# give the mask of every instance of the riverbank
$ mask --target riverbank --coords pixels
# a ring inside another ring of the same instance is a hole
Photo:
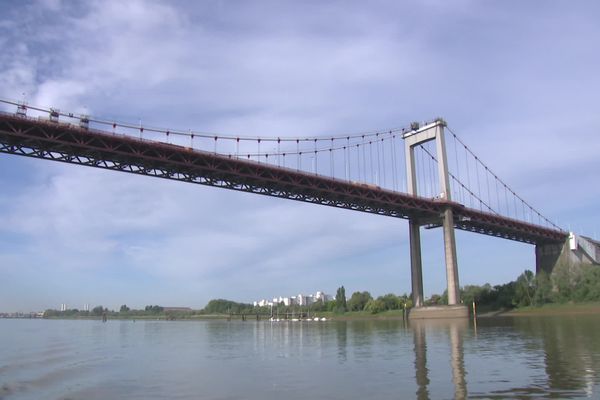
[[[508,310],[494,310],[482,312],[478,312],[477,318],[509,317],[546,316],[554,316],[596,314],[600,314],[600,302],[593,302],[589,303],[579,303],[547,304],[537,307],[525,307]],[[390,310],[374,314],[364,311],[358,311],[341,313],[327,312],[319,312],[311,315],[329,320],[345,321],[360,320],[401,320],[405,318],[404,310]],[[118,320],[176,320],[183,321],[206,320],[226,320],[231,318],[235,320],[242,319],[241,315],[235,315],[231,317],[227,314],[194,314],[192,315],[171,315],[143,316],[109,315],[107,319]],[[81,316],[53,316],[46,319],[101,319],[101,317],[95,316],[89,316],[85,317]],[[248,320],[255,320],[255,314],[248,314],[244,316]],[[269,320],[268,316],[261,315],[259,320]]]
[[[364,311],[339,313],[329,312],[320,312],[311,314],[311,317],[325,318],[328,320],[396,320],[404,318],[404,310],[389,310],[380,313],[374,314]],[[108,315],[108,320],[176,320],[183,321],[206,320],[226,320],[230,319],[237,320],[241,320],[243,316],[239,315],[230,316],[229,314],[197,314],[193,315],[187,315],[167,316],[163,315],[147,316]],[[58,320],[62,319],[75,320],[101,320],[102,316],[51,316],[44,319],[54,319]],[[245,319],[249,321],[256,320],[256,314],[246,314]],[[260,320],[269,320],[269,316],[259,315]]]
[[[502,312],[498,316],[513,316],[517,317],[524,316],[538,316],[561,315],[561,316],[568,315],[591,314],[600,314],[600,302],[591,302],[589,303],[560,303],[556,304],[552,303],[537,307],[529,306],[531,307],[524,307]]]
[[[108,315],[107,320],[215,320],[219,319],[222,320],[230,318],[228,314],[205,314],[183,315],[178,315],[172,316],[168,315],[142,316],[120,315]],[[102,316],[51,316],[47,317],[42,317],[45,319],[66,320],[102,320]],[[253,315],[249,315],[248,318]]]
[[[549,316],[581,315],[600,314],[600,302],[589,302],[585,303],[552,303],[535,307],[531,306],[507,310],[493,310],[482,312],[478,312],[477,318],[510,317]],[[367,312],[347,312],[342,314],[328,313],[319,313],[320,316],[335,320],[359,320],[363,319],[374,320],[384,320],[403,319],[404,315],[403,310],[391,310],[375,314]]]
[[[322,312],[315,314],[320,317],[324,317],[331,320],[395,320],[404,318],[404,310],[389,310],[374,314],[370,312],[364,311],[355,311],[342,313],[326,312]]]

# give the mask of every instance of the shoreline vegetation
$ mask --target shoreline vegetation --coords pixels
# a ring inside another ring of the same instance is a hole
[[[517,317],[524,316],[536,316],[571,315],[600,314],[600,302],[587,302],[583,303],[574,303],[552,304],[546,304],[539,306],[531,306],[505,311],[500,313],[499,316],[513,316]]]
[[[91,311],[69,310],[61,311],[49,309],[43,313],[43,318],[60,319],[197,320],[222,319],[267,320],[272,318],[278,320],[297,320],[319,318],[342,320],[369,319],[402,319],[413,306],[410,294],[396,295],[391,293],[375,298],[367,291],[355,292],[347,299],[344,286],[337,288],[335,299],[327,302],[320,301],[305,306],[293,305],[285,306],[283,303],[260,307],[250,304],[221,299],[212,300],[201,310],[179,307],[163,307],[156,305],[148,305],[142,310],[131,309],[126,305],[122,305],[118,311],[112,311],[102,306],[95,306]],[[472,305],[475,301],[478,317],[583,314],[600,313],[600,270],[598,266],[584,265],[566,266],[558,265],[550,275],[540,271],[536,276],[531,270],[526,270],[514,281],[501,285],[467,285],[460,289],[461,302],[467,306],[472,314]],[[447,304],[447,292],[440,295],[434,294],[425,301],[425,306],[439,306]]]
[[[579,315],[600,314],[600,302],[548,304],[538,306],[532,306],[483,312],[478,311],[477,318],[509,317],[527,317],[550,316]],[[406,317],[403,310],[390,310],[375,314],[363,311],[348,311],[343,313],[323,312],[312,314],[316,317],[339,321],[366,320],[400,320]],[[191,313],[187,315],[182,315],[172,318],[164,314],[149,316],[110,315],[107,319],[118,320],[131,320],[192,321],[241,319],[241,315],[230,316],[229,314],[197,314]],[[94,320],[101,320],[103,316],[63,316],[58,315],[44,317],[45,319]],[[245,314],[246,320],[251,321],[256,320],[256,314]],[[265,315],[260,315],[260,321],[268,321],[270,317]]]

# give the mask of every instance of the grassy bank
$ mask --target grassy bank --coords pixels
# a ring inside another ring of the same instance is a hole
[[[374,319],[402,319],[404,314],[403,310],[390,310],[374,314],[366,311],[355,311],[342,313],[326,312],[321,312],[315,314],[320,317],[324,317],[328,319],[339,320],[351,320]]]
[[[230,318],[228,314],[204,314],[182,315],[169,316],[165,315],[148,315],[136,316],[120,315],[107,315],[108,320],[222,320]],[[101,320],[102,316],[49,316],[44,319],[54,319],[61,320],[65,319],[72,320]]]
[[[536,307],[532,306],[519,308],[508,310],[491,310],[484,307],[478,308],[478,318],[485,318],[503,316],[517,317],[530,316],[573,315],[600,314],[600,302],[588,302],[586,303],[551,303]],[[310,315],[331,320],[349,321],[354,320],[395,320],[404,318],[404,310],[389,310],[374,314],[366,311],[357,311],[341,313],[327,312],[318,312]],[[229,314],[216,314],[205,314],[177,315],[169,316],[165,315],[143,316],[109,315],[108,320],[187,320],[191,321],[196,320],[225,320],[230,318]],[[92,316],[54,316],[47,319],[78,319],[85,320],[94,319],[98,320],[102,317]],[[255,320],[254,314],[246,314],[247,321]],[[267,316],[261,315],[259,320],[268,320]],[[235,320],[241,320],[241,316],[237,315],[232,318]]]
[[[564,315],[587,314],[600,314],[600,302],[590,302],[586,303],[551,303],[536,307],[532,306],[519,308],[504,312],[501,313],[502,316],[526,316],[549,315]]]
[[[404,315],[403,310],[390,310],[374,314],[365,311],[347,312],[343,313],[325,312],[311,313],[311,317],[325,318],[329,320],[359,320],[398,319],[402,319]],[[109,315],[108,320],[225,320],[230,318],[229,314],[195,314],[193,315],[178,315],[171,318],[164,315],[144,316]],[[45,319],[62,319],[85,320],[101,320],[103,317],[93,316],[52,316]],[[255,314],[246,314],[247,321],[255,320]],[[232,319],[237,320],[241,320],[241,316],[236,314]],[[268,320],[267,316],[261,315],[259,320]]]

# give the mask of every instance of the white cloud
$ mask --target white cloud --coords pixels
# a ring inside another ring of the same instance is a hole
[[[478,154],[526,199],[549,213],[569,212],[553,185],[568,189],[571,204],[590,204],[600,194],[591,171],[598,169],[596,134],[599,55],[592,51],[600,33],[586,6],[550,7],[533,12],[528,4],[516,11],[504,4],[484,5],[474,2],[383,3],[373,8],[360,4],[220,3],[187,4],[134,1],[99,1],[76,4],[48,0],[43,7],[13,6],[0,19],[0,86],[3,96],[17,98],[25,91],[30,103],[128,121],[142,120],[147,124],[234,134],[290,136],[353,132],[399,125],[441,115]],[[226,273],[230,279],[255,271],[287,281],[298,278],[298,269],[319,264],[338,263],[347,255],[378,254],[385,246],[401,246],[406,233],[399,221],[368,215],[152,179],[65,166],[46,167],[44,163],[22,163],[24,171],[13,171],[16,176],[39,175],[29,186],[16,186],[16,192],[3,193],[0,234],[26,238],[18,248],[23,258],[45,260],[68,270],[103,271],[122,264],[124,273],[149,274],[175,281],[216,282]],[[357,272],[361,261],[353,261],[344,273]],[[323,281],[333,281],[334,271],[322,270]],[[557,24],[564,17],[570,22]]]
[[[267,270],[312,266],[340,256],[368,250],[372,246],[387,241],[395,224],[382,219],[341,210],[336,211],[271,199],[266,207],[248,195],[232,192],[221,194],[215,189],[132,176],[122,177],[117,173],[81,168],[61,168],[45,182],[24,191],[5,212],[1,232],[25,236],[31,256],[45,254],[49,262],[59,268],[103,268],[115,262],[136,268],[141,272],[167,277],[192,277],[207,276],[216,271],[255,267]]]

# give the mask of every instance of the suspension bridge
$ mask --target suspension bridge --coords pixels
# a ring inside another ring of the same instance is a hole
[[[550,271],[559,262],[581,261],[600,264],[600,244],[590,239],[569,234],[543,215],[520,196],[487,165],[440,119],[387,130],[345,135],[310,137],[251,137],[166,129],[114,121],[28,105],[23,102],[0,100],[2,104],[15,107],[15,112],[0,112],[0,152],[206,185],[406,219],[409,223],[413,304],[418,309],[424,307],[420,235],[421,228],[443,228],[449,306],[460,304],[454,228],[536,245],[536,270]]]

